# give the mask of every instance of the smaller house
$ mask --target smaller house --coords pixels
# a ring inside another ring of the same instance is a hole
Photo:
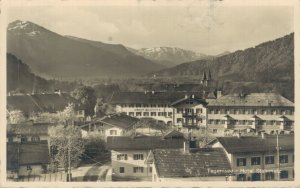
[[[121,136],[115,137],[111,136],[107,138],[107,147],[111,152],[111,157],[113,172],[113,179],[116,180],[146,180],[150,181],[152,177],[152,167],[148,164],[144,163],[151,150],[156,149],[161,149],[172,148],[174,149],[183,147],[184,137],[178,137],[176,138],[160,136],[147,136],[143,135],[141,136],[131,136],[133,137],[125,136]]]
[[[7,143],[7,177],[10,178],[16,178],[22,176],[27,176],[31,175],[34,176],[39,175],[46,172],[48,168],[49,162],[50,161],[49,154],[48,143],[44,141],[43,142],[39,142],[35,143],[34,142],[22,143]]]
[[[50,126],[54,126],[54,124],[48,123],[34,123],[31,121],[28,122],[20,124],[7,124],[7,142],[11,143],[12,142],[17,142],[21,143],[28,142],[34,142],[47,141],[49,140],[49,136],[48,129]]]
[[[95,119],[89,123],[80,126],[81,128],[83,137],[86,137],[92,135],[96,135],[102,137],[106,140],[107,136],[121,136],[125,133],[133,129],[135,124],[140,120],[138,119],[121,113],[119,114],[110,115],[99,119]]]
[[[201,148],[187,149],[186,147],[183,149],[154,149],[149,155],[146,161],[147,163],[151,163],[152,169],[152,181],[216,181],[227,181],[230,179],[231,169],[229,161],[224,151],[220,148]]]
[[[226,154],[230,162],[232,170],[234,171],[235,175],[232,179],[234,181],[273,181],[278,180],[283,181],[290,180],[288,181],[294,180],[294,134],[284,135],[267,135],[263,132],[260,136],[241,136],[239,133],[237,136],[225,137],[219,137],[214,141],[210,143],[213,148],[222,148]]]

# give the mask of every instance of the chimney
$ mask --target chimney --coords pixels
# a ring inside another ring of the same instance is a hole
[[[155,94],[155,92],[156,91],[152,90],[152,94]]]
[[[216,97],[218,98],[222,96],[222,91],[220,90],[217,91],[217,96]]]
[[[205,99],[206,97],[206,92],[207,91],[203,90],[203,97],[201,97]]]
[[[239,132],[238,131],[237,138],[241,138],[241,133]]]
[[[186,140],[188,141],[184,141],[183,144],[183,153],[186,154],[190,153],[190,140]]]
[[[147,90],[145,90],[144,93],[147,94]]]
[[[261,132],[261,138],[264,139],[265,139],[265,133],[263,132]]]
[[[193,93],[192,95],[192,99],[196,98],[195,97]]]
[[[185,93],[185,99],[189,98],[188,97],[187,93],[186,95]]]

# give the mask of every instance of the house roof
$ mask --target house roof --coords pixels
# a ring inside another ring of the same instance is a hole
[[[58,94],[56,93],[53,93],[49,94],[41,94],[23,95],[7,96],[7,108],[9,111],[12,110],[20,110],[26,114],[28,114],[32,112],[47,112],[54,113],[58,111],[63,111],[68,104],[69,103],[74,103],[77,110],[82,110],[83,106],[75,99],[69,95],[65,93]]]
[[[193,177],[216,176],[223,176],[228,175],[231,169],[230,164],[225,153],[222,148],[209,148],[211,149],[205,148],[207,149],[197,149],[190,151],[185,152],[181,149],[157,149],[153,150],[153,156],[158,175],[158,176],[162,178],[183,177]],[[212,170],[220,170],[216,173],[212,173],[211,169]]]
[[[269,106],[267,107],[273,106],[277,106],[294,107],[294,103],[285,98],[279,94],[273,93],[251,93],[251,94],[240,96],[242,95],[231,94],[222,96],[216,99],[212,99],[208,100],[208,107],[211,106]]]
[[[136,124],[139,120],[138,118],[132,117],[122,113],[118,113],[120,114],[116,114],[108,116],[107,116],[99,121],[113,126],[116,126],[123,129],[127,129],[132,128],[134,124]]]
[[[49,159],[50,161],[49,154],[48,143],[46,142],[41,142],[33,143],[27,142],[29,143],[7,143],[7,169],[17,169],[19,165],[23,165],[44,164],[49,164]]]
[[[19,134],[26,135],[48,135],[48,127],[52,126],[55,124],[45,123],[41,123],[35,124],[35,123],[33,124],[8,124],[7,127],[7,134],[10,135],[21,135]]]
[[[174,138],[185,138],[185,135],[182,133],[176,130],[171,130],[167,132],[163,135],[165,139]]]
[[[206,105],[208,103],[204,100],[206,99],[196,98],[195,95],[191,95],[189,96],[183,96],[185,97],[180,99],[176,101],[175,100],[172,104],[171,102],[171,105],[174,106],[178,104],[182,104],[180,103],[187,101],[189,102],[192,101],[196,101],[198,102]]]
[[[276,151],[277,141],[276,135],[265,135],[265,139],[260,136],[241,136],[240,138],[236,137],[217,137],[217,139],[228,153],[250,152],[271,152]],[[280,150],[294,150],[294,135],[290,134],[291,135],[280,135],[278,136],[279,140],[279,144]]]
[[[149,92],[117,92],[112,96],[111,103],[116,104],[170,104],[178,100],[185,98],[185,94],[186,95],[190,96],[194,94],[195,98],[202,98],[202,93],[200,92],[153,92],[155,93]]]
[[[159,136],[146,136],[142,135],[144,136],[133,137],[123,136],[111,136],[107,137],[107,148],[113,150],[146,150],[162,148],[182,148],[183,146],[184,139],[163,139],[163,137]]]

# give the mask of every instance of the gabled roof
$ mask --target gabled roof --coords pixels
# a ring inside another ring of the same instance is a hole
[[[218,176],[223,176],[228,175],[231,169],[230,164],[225,153],[222,148],[213,148],[207,149],[196,149],[192,151],[187,151],[185,152],[181,149],[157,149],[153,150],[153,156],[158,175],[160,178],[193,177]],[[219,170],[219,173],[212,173],[212,170]]]
[[[208,103],[203,99],[199,98],[195,98],[195,95],[191,95],[189,96],[185,96],[185,97],[171,103],[172,106],[174,106],[183,102],[187,101],[191,102],[189,101],[195,101],[206,105]]]
[[[29,142],[27,143],[7,143],[7,169],[17,169],[19,165],[23,165],[44,164],[49,164],[49,159],[50,161],[49,154],[48,143],[46,142],[41,142],[33,143]]]
[[[120,136],[116,137],[110,136],[108,137],[107,138],[107,148],[113,150],[148,150],[160,148],[182,148],[183,146],[184,139],[164,139],[160,136],[142,136],[136,137]]]
[[[200,92],[153,92],[155,93],[149,92],[117,92],[112,96],[111,103],[116,104],[170,104],[185,97],[185,95],[192,96],[190,95],[194,94],[195,98],[202,98],[202,93]]]
[[[133,128],[133,127],[139,120],[138,118],[132,117],[122,113],[118,113],[120,114],[116,114],[108,116],[107,116],[99,121],[103,123],[118,127],[124,129],[128,129]]]
[[[276,151],[277,142],[276,137],[276,135],[265,135],[265,139],[260,136],[241,136],[240,138],[236,137],[217,137],[217,139],[224,148],[228,153],[250,152],[271,152]],[[280,150],[294,150],[294,135],[280,135],[278,136],[279,140],[279,144]]]
[[[233,94],[227,95],[222,96],[216,99],[210,99],[208,102],[208,107],[211,106],[269,106],[279,106],[290,107],[294,107],[294,103],[285,98],[279,94],[273,93],[250,93],[252,94],[244,95],[237,95]]]
[[[175,138],[185,138],[184,134],[176,130],[171,130],[167,132],[162,136],[166,139],[172,138],[170,139]]]
[[[69,95],[65,93],[58,94],[56,93],[53,93],[49,94],[41,94],[23,95],[7,96],[7,108],[9,111],[12,110],[20,110],[26,114],[28,114],[32,112],[47,112],[54,113],[58,111],[63,111],[68,104],[70,103],[74,103],[75,105],[75,109],[79,110],[83,110],[83,106],[75,99]]]

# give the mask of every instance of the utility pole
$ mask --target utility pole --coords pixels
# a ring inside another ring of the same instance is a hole
[[[279,131],[277,129],[276,133],[277,131],[276,137],[277,145],[276,149],[277,151],[277,155],[278,167],[278,179],[276,180],[280,181],[280,163],[279,148],[279,140],[278,135]]]
[[[71,172],[71,155],[70,140],[70,136],[68,136],[68,165],[69,169],[68,176],[68,181],[71,182],[72,175]]]

